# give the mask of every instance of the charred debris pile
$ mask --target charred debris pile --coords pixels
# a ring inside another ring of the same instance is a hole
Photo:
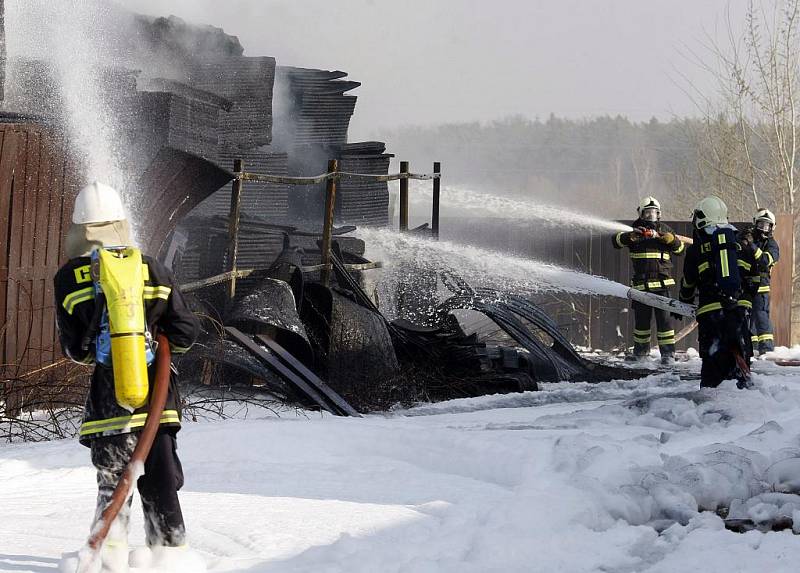
[[[239,285],[234,299],[227,299],[224,282],[188,293],[199,315],[211,315],[201,349],[187,356],[189,370],[201,374],[193,383],[213,387],[246,381],[255,389],[277,397],[280,401],[324,409],[339,416],[389,409],[393,406],[488,394],[537,390],[540,382],[575,381],[601,381],[642,376],[641,372],[591,363],[579,355],[548,315],[532,302],[513,295],[486,289],[473,289],[460,277],[446,273],[433,277],[409,277],[409,286],[414,286],[415,298],[404,300],[404,319],[388,320],[364,288],[363,274],[375,271],[351,271],[365,264],[362,241],[345,236],[350,228],[337,229],[332,262],[334,271],[331,286],[326,286],[314,277],[313,256],[294,241],[301,237],[309,244],[315,237],[274,229],[275,234],[283,237],[283,250],[268,268],[251,274]],[[496,327],[490,337],[466,330],[463,314],[470,312]],[[450,293],[441,301],[432,286],[440,281]]]
[[[215,27],[190,25],[177,18],[150,18],[121,12],[112,32],[123,56],[92,72],[102,76],[104,110],[116,120],[114,135],[117,157],[132,181],[128,190],[140,224],[146,225],[142,247],[172,267],[205,325],[204,337],[181,366],[191,383],[208,390],[235,385],[292,403],[345,415],[387,409],[393,405],[493,393],[535,390],[540,381],[596,381],[634,375],[585,362],[574,350],[551,319],[531,302],[500,292],[475,290],[456,276],[409,276],[401,320],[389,321],[365,288],[365,275],[378,265],[364,259],[365,243],[349,235],[357,226],[388,226],[389,198],[387,182],[342,176],[337,185],[331,282],[321,281],[321,240],[325,183],[292,188],[283,183],[243,182],[236,261],[229,250],[232,166],[235,159],[243,161],[246,172],[285,176],[315,176],[325,171],[329,159],[338,159],[340,172],[387,175],[391,157],[382,142],[349,142],[348,127],[358,99],[349,92],[360,86],[343,72],[280,66],[269,56],[246,56],[238,39]],[[14,58],[5,63],[4,122],[49,127],[67,123],[54,64],[44,59]],[[479,313],[497,327],[498,339],[466,331],[458,312]],[[225,273],[235,265],[242,272],[233,294]],[[451,294],[443,301],[436,296],[439,281]]]

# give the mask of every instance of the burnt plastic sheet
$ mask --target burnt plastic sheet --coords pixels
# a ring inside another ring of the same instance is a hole
[[[307,333],[298,313],[294,294],[289,284],[281,280],[269,278],[263,278],[251,293],[241,299],[237,299],[226,318],[226,325],[234,326],[249,334],[266,334],[306,365],[313,365],[312,352]]]
[[[201,157],[180,150],[164,147],[159,152],[148,168],[139,178],[135,187],[140,197],[147,197],[140,220],[147,221],[149,234],[144,239],[144,249],[151,254],[157,254],[165,243],[168,236],[175,228],[182,217],[212,193],[233,179],[233,175]]]
[[[302,316],[317,356],[315,370],[322,377],[340,394],[358,409],[363,411],[369,408],[381,382],[390,379],[399,372],[399,364],[387,326],[382,316],[367,309],[341,294],[316,283],[306,285]]]

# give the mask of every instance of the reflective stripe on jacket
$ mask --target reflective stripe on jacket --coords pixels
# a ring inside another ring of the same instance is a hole
[[[619,232],[612,239],[614,247],[618,249],[627,248],[630,256],[632,273],[631,284],[632,288],[645,291],[660,290],[675,284],[672,274],[672,256],[684,254],[685,246],[676,236],[668,245],[659,239],[646,239],[633,242],[630,237],[630,232]],[[660,235],[668,233],[675,234],[673,230],[666,224],[659,222],[654,225],[643,221],[639,219],[633,223],[634,228],[651,226]]]
[[[94,342],[84,349],[84,339],[90,331],[95,313],[94,288],[89,270],[90,257],[78,257],[68,261],[56,274],[54,281],[59,337],[64,354],[74,361],[86,364],[94,363]],[[199,332],[198,320],[186,305],[170,271],[157,261],[145,256],[143,260],[144,292],[143,296],[148,329],[154,337],[159,333],[166,335],[173,355],[187,351],[193,344]],[[114,388],[113,368],[95,365],[80,432],[80,441],[86,445],[92,437],[128,433],[143,427],[147,414],[147,405],[131,413],[117,404]],[[176,377],[173,370],[165,412],[160,423],[165,426],[180,426],[180,400]],[[153,365],[148,368],[152,389],[155,369]]]

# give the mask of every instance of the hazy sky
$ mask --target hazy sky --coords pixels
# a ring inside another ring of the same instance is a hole
[[[350,135],[354,139],[368,137],[378,128],[398,125],[493,119],[514,114],[545,117],[551,113],[572,117],[619,113],[638,119],[695,113],[692,103],[682,90],[684,72],[700,85],[710,84],[682,53],[700,49],[705,34],[721,28],[729,2],[738,11],[746,0],[225,0],[119,0],[125,7],[160,16],[172,13],[196,22],[216,25],[239,37],[248,55],[272,55],[281,64],[344,70],[364,85],[355,92],[359,99]]]

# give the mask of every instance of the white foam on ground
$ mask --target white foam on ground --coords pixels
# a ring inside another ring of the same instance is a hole
[[[763,358],[767,360],[800,360],[800,345],[795,345],[790,348],[782,346],[778,346],[772,351],[768,352],[763,355]]]
[[[653,375],[643,380],[595,384],[546,384],[541,392],[459,400],[355,420],[315,415],[186,424],[178,439],[187,481],[181,495],[191,547],[203,557],[209,572],[454,572],[602,571],[623,573],[703,570],[709,573],[737,571],[794,571],[800,557],[800,544],[792,532],[735,534],[711,510],[722,504],[750,516],[767,517],[800,510],[794,503],[800,463],[800,374],[761,362],[755,366],[755,390],[739,391],[732,382],[712,391],[672,375]],[[71,440],[41,444],[0,445],[0,573],[54,571],[62,553],[82,546],[92,517],[96,486],[87,450]],[[144,546],[141,511],[135,498],[130,542],[133,548]],[[696,361],[683,366],[682,375],[698,376]]]

